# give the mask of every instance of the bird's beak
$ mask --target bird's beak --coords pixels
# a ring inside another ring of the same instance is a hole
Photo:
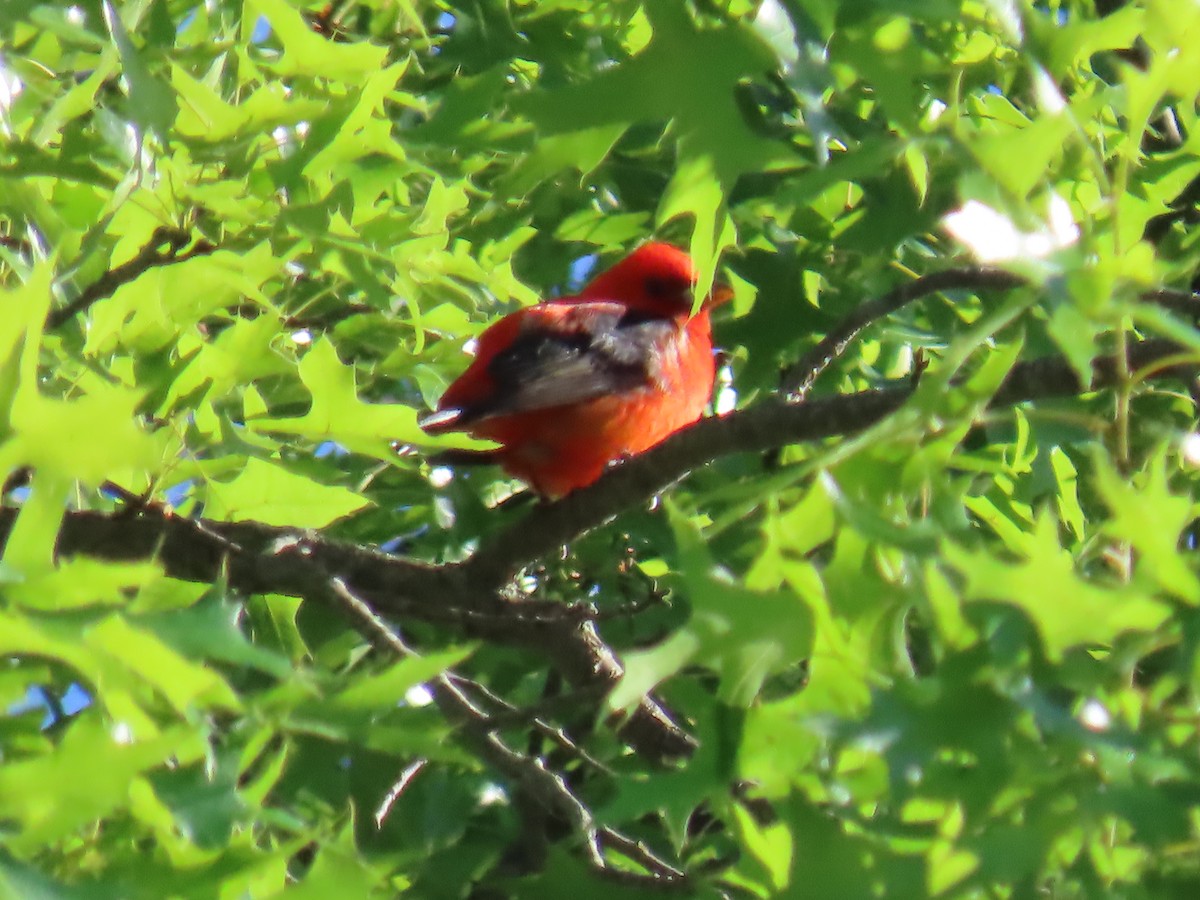
[[[732,300],[734,296],[733,290],[729,285],[722,282],[716,282],[702,306],[705,309],[711,309],[723,304]]]

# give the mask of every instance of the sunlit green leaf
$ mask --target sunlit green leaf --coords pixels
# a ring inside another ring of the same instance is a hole
[[[276,525],[291,525],[299,528],[320,527],[367,506],[370,502],[357,493],[343,488],[323,485],[278,465],[251,457],[240,473],[228,483],[212,482],[207,489],[207,514],[214,519],[233,521],[253,520]]]
[[[71,726],[55,751],[43,757],[7,764],[0,773],[0,797],[9,815],[21,824],[21,834],[10,841],[15,848],[28,849],[65,837],[100,817],[111,813],[127,803],[131,780],[135,774],[166,765],[173,758],[178,762],[194,760],[203,753],[203,740],[188,729],[179,728],[154,739],[130,743],[116,740],[95,714],[86,716]]]
[[[394,458],[393,442],[429,442],[417,426],[418,411],[411,407],[389,404],[369,404],[359,399],[356,390],[354,369],[340,361],[332,344],[321,340],[309,350],[298,369],[299,374],[312,396],[312,406],[305,416],[293,419],[266,418],[251,423],[255,431],[286,433],[335,440],[352,450],[386,459]]]
[[[1035,622],[1048,653],[1057,658],[1069,647],[1080,645],[1091,646],[1109,644],[1125,631],[1154,629],[1165,620],[1171,609],[1166,603],[1138,590],[1113,584],[1096,583],[1080,576],[1070,553],[1061,547],[1054,518],[1043,513],[1038,519],[1033,531],[1024,537],[1018,559],[1007,560],[982,550],[971,551],[949,544],[944,549],[946,559],[966,581],[966,596],[970,599],[1009,602],[1025,610]]]
[[[687,561],[682,573],[692,608],[690,622],[657,647],[625,656],[626,674],[607,702],[615,709],[623,709],[662,680],[689,663],[698,662],[716,669],[722,678],[718,696],[733,706],[747,706],[759,692],[763,682],[773,670],[801,660],[812,645],[812,612],[791,591],[759,592],[747,590],[713,575],[698,531],[678,514],[674,517],[675,533],[683,559]]]
[[[1194,604],[1200,602],[1200,579],[1178,551],[1180,533],[1196,516],[1196,503],[1191,497],[1171,491],[1167,481],[1165,460],[1161,451],[1149,463],[1145,472],[1132,483],[1124,479],[1103,459],[1095,460],[1095,472],[1101,494],[1113,513],[1104,530],[1118,539],[1129,541],[1139,553],[1144,572],[1177,597]]]

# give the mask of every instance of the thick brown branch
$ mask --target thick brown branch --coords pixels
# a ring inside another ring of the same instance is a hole
[[[907,386],[816,399],[792,405],[775,398],[727,415],[702,420],[677,433],[649,451],[613,468],[594,484],[534,509],[521,521],[484,542],[473,556],[458,565],[466,581],[493,589],[507,582],[522,568],[553,553],[572,540],[661,491],[694,468],[732,453],[764,450],[789,444],[858,432],[897,409],[909,394]]]
[[[224,577],[233,589],[245,594],[270,593],[306,596],[332,573],[346,581],[378,611],[417,620],[458,627],[465,634],[529,649],[547,656],[572,684],[581,689],[605,691],[619,680],[622,667],[591,624],[578,611],[527,600],[513,600],[463,580],[459,571],[400,559],[378,551],[325,538],[316,533],[243,522],[230,523],[188,520],[153,506],[116,514],[82,511],[68,513],[60,532],[57,549],[61,555],[86,555],[112,560],[157,559],[170,577],[205,583]],[[621,734],[639,753],[657,759],[686,756],[696,747],[694,742],[652,698],[646,698],[621,728]],[[5,539],[15,520],[17,510],[0,508],[0,540]]]
[[[1159,289],[1145,292],[1140,295],[1141,300],[1193,319],[1200,314],[1200,294],[1193,292],[1168,289]]]
[[[856,433],[872,425],[901,406],[909,394],[908,385],[827,397],[797,403],[769,400],[719,418],[705,419],[675,434],[650,451],[613,468],[593,485],[531,511],[524,519],[483,543],[473,556],[457,566],[465,580],[482,588],[493,588],[508,582],[517,572],[673,483],[693,468],[732,453],[761,451],[790,444]],[[1092,385],[1082,386],[1070,365],[1059,356],[1016,364],[992,401],[994,408],[1037,398],[1070,395],[1113,384],[1118,376],[1113,359],[1097,360]],[[1173,342],[1157,339],[1136,343],[1130,353],[1130,367],[1135,369],[1175,356],[1183,349]]]
[[[424,599],[432,604],[444,588],[443,578],[437,567],[396,558],[368,548],[324,538],[316,533],[249,522],[218,522],[183,518],[151,505],[133,512],[110,514],[82,510],[68,514],[59,535],[58,550],[64,555],[81,554],[113,560],[157,558],[171,578],[208,583],[224,576],[232,588],[244,594],[271,592],[301,597],[324,572],[332,572],[350,581],[357,589]],[[7,533],[15,516],[15,509],[0,510],[0,532]]]

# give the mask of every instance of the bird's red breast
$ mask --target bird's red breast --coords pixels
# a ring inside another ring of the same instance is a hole
[[[497,454],[504,469],[545,496],[560,496],[595,481],[612,461],[639,454],[700,417],[711,396],[715,374],[708,309],[729,297],[728,289],[719,285],[694,317],[690,315],[696,271],[686,253],[665,243],[647,243],[588,284],[578,295],[549,301],[514,312],[493,324],[480,335],[475,359],[440,399],[438,410],[421,423],[430,434],[457,430],[500,443]]]

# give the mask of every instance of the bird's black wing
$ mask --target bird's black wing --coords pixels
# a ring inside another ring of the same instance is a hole
[[[611,303],[581,304],[552,328],[531,321],[511,345],[491,358],[486,369],[496,385],[490,401],[464,413],[471,421],[505,414],[566,406],[605,395],[620,394],[653,386],[660,376],[657,349],[679,326],[671,319],[633,312]]]

